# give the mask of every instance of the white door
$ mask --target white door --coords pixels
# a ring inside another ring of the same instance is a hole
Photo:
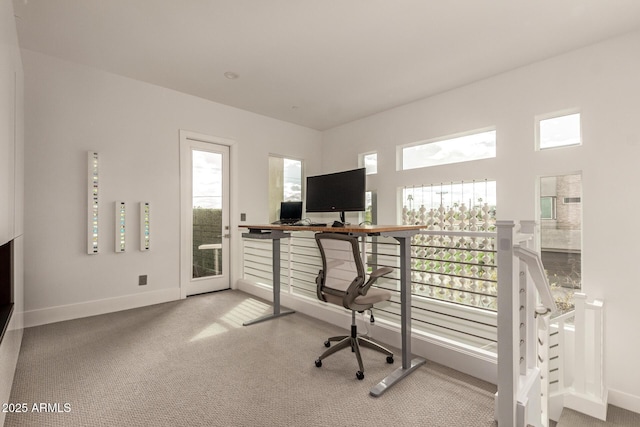
[[[232,141],[184,131],[180,131],[181,204],[181,297],[230,288],[229,211],[229,146]]]

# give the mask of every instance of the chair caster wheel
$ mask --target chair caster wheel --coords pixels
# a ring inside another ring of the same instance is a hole
[[[321,367],[322,365],[322,361],[319,359],[318,358],[315,362],[315,366],[317,367]]]
[[[356,378],[359,380],[363,380],[364,378],[364,373],[361,371],[357,371],[356,374]]]
[[[393,356],[387,356],[386,361],[388,362],[386,363],[392,364],[394,363],[394,359]]]
[[[324,342],[324,346],[328,348],[331,345],[329,340],[328,340]]]

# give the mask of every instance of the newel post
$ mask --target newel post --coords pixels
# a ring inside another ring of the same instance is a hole
[[[497,230],[498,252],[497,256],[498,274],[498,310],[497,314],[498,328],[498,382],[497,415],[498,426],[516,426],[517,397],[517,383],[519,375],[519,287],[518,266],[514,264],[513,243],[515,222],[511,221],[497,221]]]

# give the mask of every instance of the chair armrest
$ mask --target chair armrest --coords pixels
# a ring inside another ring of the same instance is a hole
[[[389,267],[381,267],[371,273],[367,282],[360,288],[359,293],[361,295],[366,295],[366,294],[371,286],[378,278],[390,273],[394,270]]]
[[[393,270],[393,268],[387,267],[382,267],[370,273],[370,278],[375,278],[376,279],[387,274],[391,273]]]

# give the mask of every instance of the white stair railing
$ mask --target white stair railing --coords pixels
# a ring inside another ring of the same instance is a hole
[[[546,371],[550,380],[553,373],[554,382],[549,385],[552,389],[549,396],[550,416],[552,420],[558,420],[564,407],[580,412],[601,420],[606,420],[608,401],[608,392],[604,381],[603,335],[604,303],[599,301],[588,302],[585,293],[576,293],[573,297],[575,306],[574,310],[551,319],[548,336],[541,330],[540,335],[555,343],[553,369]]]
[[[557,310],[538,252],[532,249],[534,243],[521,233],[515,235],[514,239],[521,241],[513,245],[513,256],[519,260],[520,304],[519,308],[521,334],[520,351],[519,388],[515,396],[517,413],[516,425],[548,426],[551,410],[549,406],[550,333],[553,328],[558,331],[558,389],[554,396],[562,396],[560,410],[564,406],[602,420],[606,420],[607,400],[607,390],[605,386],[603,368],[603,314],[604,305],[601,301],[587,302],[587,296],[582,293],[574,294],[575,311],[551,320],[551,314]],[[574,316],[573,350],[572,357],[567,357],[568,339],[564,322]],[[538,424],[538,402],[534,395],[538,387],[530,376],[538,369],[541,381],[539,387],[541,398],[539,404],[541,417]],[[573,380],[570,387],[565,387],[568,365],[571,364]],[[521,231],[531,231],[536,227],[528,222],[521,222]],[[558,408],[554,408],[553,420],[559,416]],[[535,313],[536,323],[530,322],[531,313]],[[535,335],[535,340],[531,339],[532,330]]]
[[[541,355],[538,347],[540,342],[539,329],[540,325],[548,327],[550,313],[555,311],[556,307],[535,243],[536,225],[534,221],[522,221],[518,224],[512,221],[497,221],[498,247],[498,392],[496,398],[496,417],[499,426],[527,426],[548,427],[548,416],[546,400],[547,387],[542,385],[540,364],[544,367],[548,360]],[[542,342],[547,349],[549,343]]]
[[[537,338],[537,350],[538,355],[537,359],[537,363],[540,370],[541,390],[541,427],[548,427],[550,415],[549,400],[550,392],[549,388],[550,354],[549,350],[550,346],[550,313],[539,313],[536,320]]]
[[[557,422],[564,406],[564,396],[567,391],[565,379],[572,375],[573,363],[573,321],[576,312],[572,310],[552,318],[540,316],[538,326],[538,335],[539,339],[538,346],[543,394],[542,398],[546,403],[548,418]]]
[[[580,293],[574,294],[575,312],[575,357],[573,361],[574,370],[572,386],[568,388],[564,400],[564,406],[602,420],[606,420],[608,401],[608,390],[605,386],[603,367],[603,329],[604,305],[602,301],[588,302],[586,294]]]

